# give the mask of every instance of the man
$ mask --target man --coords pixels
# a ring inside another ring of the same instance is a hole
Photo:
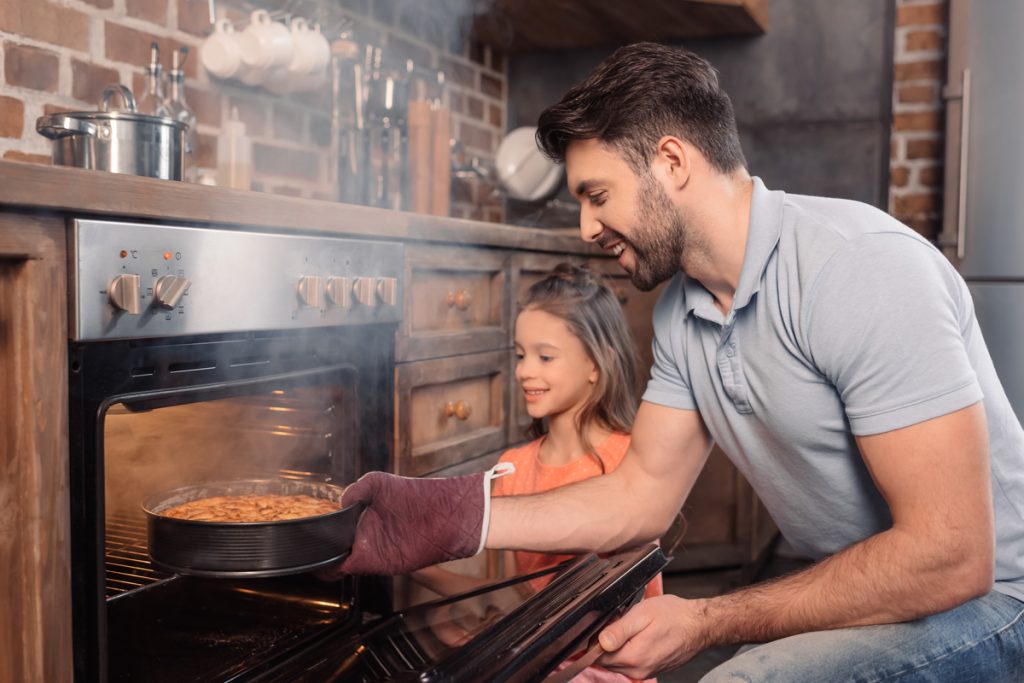
[[[630,452],[615,472],[544,495],[488,500],[489,475],[434,481],[372,475],[352,487],[352,497],[372,501],[344,571],[406,571],[416,565],[470,554],[482,547],[559,551],[611,550],[656,538],[665,530],[689,492],[715,440],[752,484],[789,542],[819,561],[802,572],[704,601],[667,596],[644,601],[602,632],[603,666],[636,678],[679,666],[705,647],[729,644],[758,644],[709,673],[707,681],[836,681],[841,680],[1024,681],[1024,435],[994,372],[964,281],[934,247],[889,216],[862,203],[773,192],[747,173],[729,100],[709,63],[684,50],[640,43],[619,50],[540,118],[538,140],[549,155],[566,163],[569,187],[581,203],[581,235],[614,254],[641,290],[672,278],[654,311],[654,368],[636,420]],[[403,527],[421,531],[397,556],[393,546]]]

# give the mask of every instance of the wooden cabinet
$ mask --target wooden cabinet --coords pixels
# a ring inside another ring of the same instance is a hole
[[[400,364],[396,371],[396,473],[406,476],[418,476],[467,461],[500,448],[506,444],[506,423],[509,376],[506,363],[507,351],[502,350]]]
[[[406,248],[405,293],[403,320],[397,342],[397,358],[399,362],[464,354],[505,347],[507,343],[509,325],[508,321],[507,256],[503,251],[472,248],[418,246]]]
[[[673,571],[749,565],[760,560],[777,534],[777,528],[751,487],[720,449],[716,445],[710,456],[682,510],[686,521],[686,533],[667,570]]]
[[[0,681],[66,681],[71,679],[70,556],[68,489],[66,271],[64,224],[60,217],[10,213],[0,213],[0,385],[0,469],[0,577]]]
[[[669,2],[650,0],[635,0],[631,2],[603,2],[599,0],[494,0],[474,17],[473,34],[478,40],[509,52],[577,48],[627,44],[644,40],[661,42],[685,39],[759,35],[767,31],[768,19],[767,0],[673,0]]]
[[[406,248],[404,317],[396,342],[395,425],[395,471],[406,476],[420,476],[444,470],[444,474],[487,469],[508,443],[508,426],[510,373],[507,360],[510,338],[509,251],[464,247],[411,246]]]

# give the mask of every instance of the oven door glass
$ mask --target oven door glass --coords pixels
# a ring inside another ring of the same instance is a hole
[[[640,597],[646,584],[662,570],[669,560],[654,544],[604,559],[590,554],[546,571],[495,584],[467,594],[418,606],[368,625],[359,633],[350,632],[329,637],[282,665],[253,679],[265,683],[324,683],[328,681],[447,681],[473,683],[540,681],[561,664],[584,651],[599,631]],[[553,578],[547,585],[531,579],[552,574]]]

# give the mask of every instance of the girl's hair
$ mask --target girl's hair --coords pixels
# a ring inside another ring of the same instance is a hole
[[[635,346],[621,307],[615,295],[598,277],[585,268],[562,262],[550,275],[530,287],[521,303],[522,310],[540,310],[562,319],[582,344],[598,370],[598,379],[591,394],[578,414],[576,428],[585,451],[595,456],[604,471],[604,465],[587,437],[584,427],[595,420],[607,429],[623,432],[631,432],[642,384]],[[532,438],[538,438],[548,431],[542,419],[534,419],[527,433]]]

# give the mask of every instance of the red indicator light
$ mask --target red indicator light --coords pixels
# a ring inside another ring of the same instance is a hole
[[[173,256],[171,252],[167,251],[168,252],[164,252],[163,257],[166,260],[171,260]]]
[[[120,257],[122,258],[126,258],[128,254],[128,251],[126,250],[121,250],[119,253]]]

